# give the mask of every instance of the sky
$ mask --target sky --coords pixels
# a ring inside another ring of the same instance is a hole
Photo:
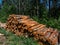
[[[47,0],[46,7],[48,10],[49,8],[49,1]],[[40,3],[43,3],[44,1],[45,0],[40,0]]]
[[[0,0],[0,6],[2,4],[2,0]]]

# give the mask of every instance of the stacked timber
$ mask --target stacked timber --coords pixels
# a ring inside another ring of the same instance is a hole
[[[58,33],[57,29],[49,28],[51,27],[47,28],[46,25],[40,24],[32,19],[28,16],[22,15],[17,15],[11,14],[13,15],[10,15],[7,21],[6,28],[8,30],[16,34],[17,35],[22,35],[33,36],[35,40],[36,39],[38,41],[46,42],[52,45],[58,45]]]

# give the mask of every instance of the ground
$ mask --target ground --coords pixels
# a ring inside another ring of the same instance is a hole
[[[2,28],[0,28],[0,33],[3,34],[4,34],[4,36],[0,36],[0,45],[41,45],[39,44],[34,40],[32,39],[34,38],[26,38],[23,36],[17,36],[11,32],[9,32]]]
[[[1,34],[0,37],[0,45],[5,45],[5,43],[6,39],[4,35]]]

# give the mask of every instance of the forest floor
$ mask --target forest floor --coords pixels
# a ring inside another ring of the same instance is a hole
[[[0,34],[1,32],[0,39],[0,45],[41,45],[39,44],[34,40],[32,39],[34,38],[26,38],[23,36],[17,36],[11,32],[9,32],[2,28],[0,28]]]

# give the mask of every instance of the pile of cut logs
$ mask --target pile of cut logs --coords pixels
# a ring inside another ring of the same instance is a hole
[[[10,15],[7,21],[6,28],[8,30],[16,34],[17,35],[25,35],[26,37],[31,36],[29,37],[34,37],[34,39],[36,39],[38,41],[46,42],[50,44],[51,45],[58,45],[58,33],[57,29],[49,28],[51,27],[47,28],[46,25],[40,24],[32,19],[28,16],[22,15],[17,15],[13,14],[11,15]]]

